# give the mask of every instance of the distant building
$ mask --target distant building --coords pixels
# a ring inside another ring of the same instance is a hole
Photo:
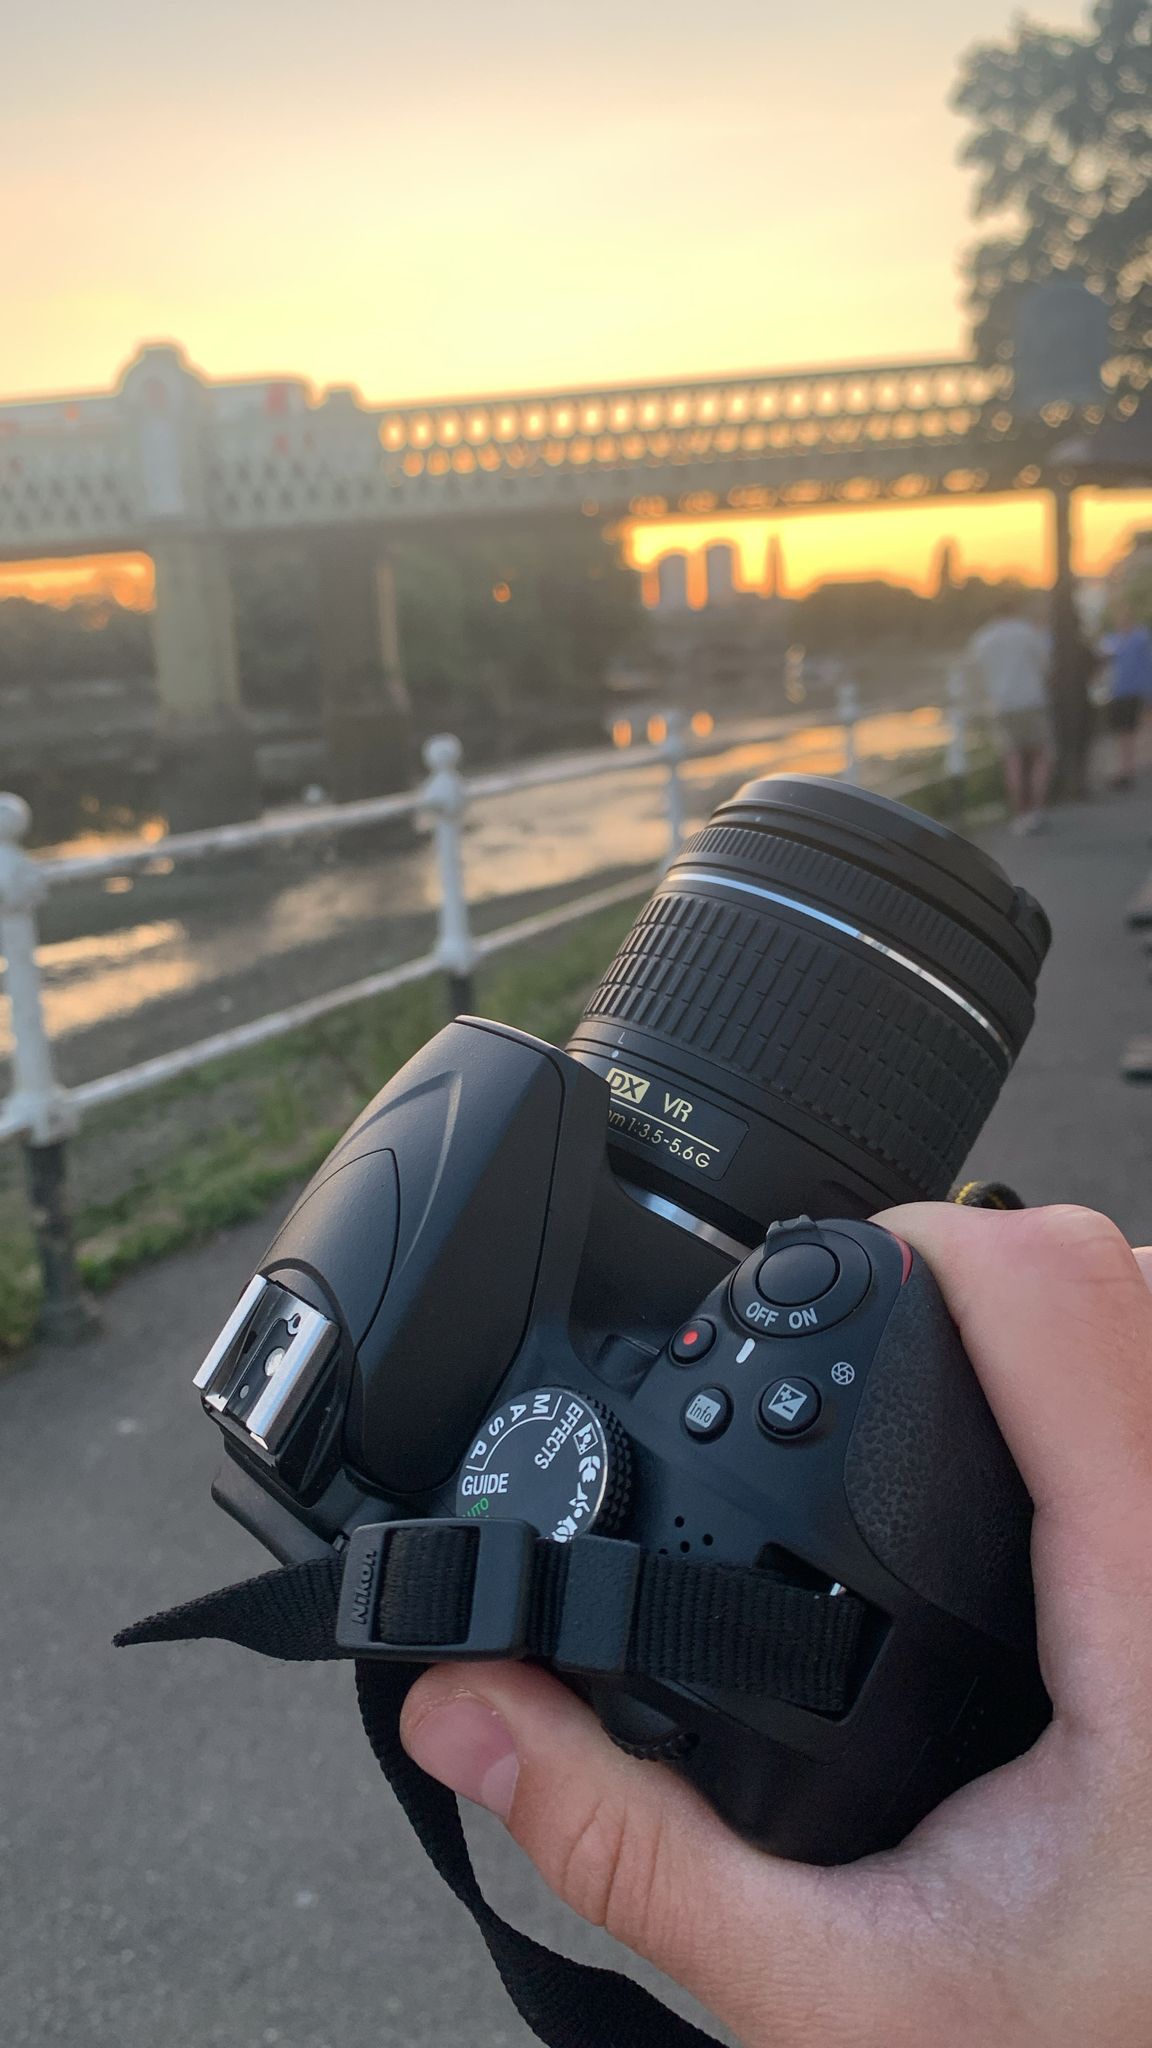
[[[735,549],[727,542],[718,542],[708,547],[705,553],[706,602],[709,607],[731,603],[735,595]]]
[[[786,574],[782,538],[775,534],[769,541],[765,559],[765,570],[762,588],[763,596],[767,599],[783,599],[786,595]]]
[[[661,612],[682,611],[688,609],[687,582],[687,556],[682,552],[673,552],[661,557],[657,565],[657,598],[656,609]]]
[[[955,541],[947,538],[940,543],[936,552],[931,579],[931,594],[937,598],[945,596],[958,587],[957,562],[958,551]]]

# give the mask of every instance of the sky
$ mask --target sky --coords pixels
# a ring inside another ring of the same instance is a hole
[[[962,129],[945,105],[958,54],[975,40],[1004,35],[1014,10],[1005,0],[59,0],[50,8],[12,8],[0,66],[0,397],[108,386],[143,339],[176,338],[211,376],[300,373],[319,384],[353,384],[372,401],[962,352],[967,344],[956,259],[970,229],[967,176],[955,162]],[[869,523],[879,514],[825,522],[829,563],[870,546]],[[919,511],[871,539],[909,561]],[[1020,548],[991,507],[985,517],[986,547]],[[1067,0],[1043,0],[1039,12],[1059,25],[1083,18]]]

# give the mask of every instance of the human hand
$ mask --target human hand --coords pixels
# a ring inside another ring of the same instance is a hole
[[[831,1871],[781,1861],[744,1844],[672,1770],[631,1760],[615,1749],[589,1709],[550,1674],[515,1664],[442,1666],[421,1677],[408,1697],[401,1734],[411,1756],[431,1775],[498,1814],[558,1896],[689,1990],[752,2048],[956,2048],[1148,2048],[1152,2040],[1152,1293],[1152,1250],[1133,1254],[1113,1225],[1092,1212],[1067,1207],[1005,1214],[922,1204],[882,1216],[931,1265],[1035,1502],[1033,1553],[1041,1658],[1055,1718],[1030,1753],[948,1799],[898,1849]]]

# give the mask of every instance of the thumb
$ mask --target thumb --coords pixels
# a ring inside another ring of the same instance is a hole
[[[421,1676],[408,1695],[401,1726],[402,1742],[414,1762],[452,1790],[496,1813],[554,1892],[570,1907],[677,1980],[720,2017],[732,2020],[740,1983],[754,1966],[762,1980],[764,1924],[811,1925],[820,1873],[765,1857],[730,1832],[696,1792],[667,1767],[635,1761],[614,1748],[591,1710],[555,1678],[536,1668],[513,1664],[441,1666]]]

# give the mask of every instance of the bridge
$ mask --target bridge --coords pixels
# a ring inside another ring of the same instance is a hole
[[[428,523],[543,513],[600,519],[676,519],[1034,490],[1060,481],[1052,462],[1073,435],[1107,429],[1105,400],[1084,409],[1057,402],[1032,415],[1014,409],[1012,368],[949,360],[821,369],[368,407],[347,387],[318,394],[301,378],[211,382],[194,371],[176,346],[142,348],[113,391],[0,405],[0,562],[130,550],[148,553],[155,566],[155,673],[166,738],[166,804],[173,822],[248,814],[254,805],[252,761],[241,714],[229,576],[229,555],[238,543],[291,533],[319,557],[318,622],[334,787],[347,796],[387,786],[406,706],[388,553],[388,536]],[[1131,393],[1111,402],[1114,416],[1136,409]]]

